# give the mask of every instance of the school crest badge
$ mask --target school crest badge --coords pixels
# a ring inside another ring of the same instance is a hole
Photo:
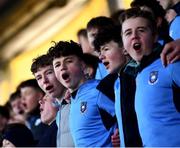
[[[157,83],[158,79],[158,71],[153,71],[150,73],[149,80],[150,81],[148,81],[150,85],[152,85],[156,83]]]
[[[80,107],[81,113],[84,113],[86,111],[87,107],[87,102],[81,102],[81,109]]]

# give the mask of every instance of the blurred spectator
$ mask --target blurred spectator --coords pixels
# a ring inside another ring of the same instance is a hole
[[[169,24],[170,23],[173,21],[173,20],[177,15],[176,11],[173,9],[168,9],[166,12],[166,16],[165,17]]]
[[[95,49],[94,50],[94,54],[95,56],[99,56],[99,54],[95,48],[93,43],[97,34],[103,29],[104,29],[115,26],[115,23],[111,18],[103,16],[99,16],[99,17],[92,18],[88,23],[87,26],[87,30],[88,40],[90,44],[91,48]],[[100,79],[100,80],[106,76],[107,76],[108,73],[104,65],[100,62],[99,61],[98,67],[96,73],[96,77],[94,78],[99,79]]]
[[[119,23],[119,18],[124,11],[126,10],[124,9],[120,9],[116,11],[112,14],[111,14],[110,18],[111,17],[117,26],[121,26],[120,21]]]
[[[3,147],[30,147],[34,146],[34,141],[33,136],[31,132],[25,125],[17,123],[13,123],[15,124],[9,124],[6,128],[3,134],[2,148]]]
[[[46,131],[42,137],[39,141],[38,145],[36,146],[41,147],[56,147],[57,130],[58,130],[55,119],[56,119],[56,115],[59,109],[58,107],[53,104],[53,103],[55,100],[55,98],[51,98],[49,95],[45,95],[42,99],[41,98],[39,102],[40,106],[40,109],[41,121],[45,124],[49,125],[48,131],[47,129]]]
[[[159,1],[161,5],[166,11],[166,18],[167,20],[170,24],[169,33],[171,37],[175,40],[175,39],[179,39],[180,37],[179,27],[180,25],[180,0],[156,0]]]
[[[20,90],[22,102],[24,106],[25,110],[26,115],[27,113],[27,118],[28,126],[31,130],[35,139],[36,140],[38,141],[41,137],[47,128],[47,126],[41,122],[40,117],[39,103],[38,103],[40,99],[44,96],[44,93],[38,85],[38,84],[35,79],[31,79],[24,81],[18,85],[18,90]]]
[[[89,54],[93,53],[93,48],[91,48],[88,40],[87,34],[87,30],[85,29],[80,29],[77,34],[79,44],[81,45],[83,52],[84,53],[91,53]]]
[[[26,117],[23,106],[21,101],[20,91],[16,90],[18,91],[16,91],[10,95],[9,100],[9,101],[11,108],[12,112],[11,110],[11,117],[9,123],[16,122],[24,123],[25,125]]]
[[[86,70],[86,74],[88,74],[87,76],[88,80],[90,78],[95,78],[96,74],[97,66],[98,68],[99,58],[96,57],[96,56],[86,53],[83,54],[83,59],[85,63],[87,66]]]
[[[94,53],[95,52],[94,44],[93,44],[95,37],[97,34],[101,29],[105,29],[111,27],[115,25],[113,20],[111,18],[103,16],[99,16],[99,17],[92,18],[88,23],[87,26],[87,30],[88,40],[90,44],[91,48],[93,48],[94,49]],[[94,54],[98,56],[98,53],[96,53]]]
[[[0,134],[2,132],[7,124],[10,117],[9,111],[7,107],[5,106],[0,106]]]

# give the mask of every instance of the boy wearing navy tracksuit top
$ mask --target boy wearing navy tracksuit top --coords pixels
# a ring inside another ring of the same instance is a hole
[[[137,124],[137,120],[134,107],[135,84],[135,78],[132,76],[123,73],[123,70],[125,65],[129,60],[129,56],[125,55],[125,54],[120,33],[120,28],[116,26],[114,26],[101,30],[97,35],[94,42],[95,47],[99,52],[99,57],[102,62],[106,67],[108,71],[110,74],[103,79],[101,81],[97,88],[100,90],[104,90],[106,91],[101,91],[108,96],[112,96],[115,97],[115,108],[117,120],[118,120],[119,132],[120,141],[116,138],[111,138],[115,141],[119,141],[119,143],[120,144],[115,146],[130,147],[141,147],[142,145],[141,139],[139,133]]]
[[[131,65],[127,66],[126,72],[130,72],[137,75],[136,80],[135,108],[137,116],[139,129],[143,144],[143,146],[180,146],[179,131],[180,133],[180,115],[179,111],[180,87],[180,62],[178,61],[172,64],[169,64],[165,69],[162,65],[160,59],[160,53],[162,48],[159,44],[155,44],[156,42],[156,25],[153,23],[155,22],[153,18],[149,12],[145,12],[137,8],[133,8],[127,10],[122,16],[121,20],[122,24],[122,36],[124,47],[127,51],[134,61],[130,63]]]
[[[98,80],[86,80],[87,71],[85,63],[84,65],[82,50],[80,46],[76,43],[72,41],[70,42],[65,42],[61,41],[50,50],[49,49],[49,53],[53,58],[53,65],[56,76],[59,81],[70,91],[72,96],[71,98],[70,121],[70,129],[74,140],[75,146],[82,147],[106,147],[112,146],[111,139],[111,135],[113,135],[114,129],[117,127],[116,122],[114,105],[114,101],[106,96],[95,87],[99,84]]]

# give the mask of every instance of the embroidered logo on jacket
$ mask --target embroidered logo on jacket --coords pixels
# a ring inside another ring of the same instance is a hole
[[[83,114],[86,110],[87,108],[87,102],[81,102],[81,108],[80,109]]]
[[[158,78],[158,71],[152,71],[150,74],[148,83],[151,85],[155,84],[156,82],[157,84]]]

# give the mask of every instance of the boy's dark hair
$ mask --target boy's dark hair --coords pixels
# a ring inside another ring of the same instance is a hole
[[[151,12],[142,10],[141,9],[137,7],[138,8],[132,8],[128,9],[123,13],[119,19],[121,20],[119,20],[121,24],[126,20],[130,18],[142,17],[143,18],[147,19],[149,22],[149,26],[153,34],[156,34],[157,32],[157,27],[155,19],[152,14]]]
[[[19,90],[25,87],[31,87],[40,92],[44,94],[43,90],[40,88],[36,80],[37,79],[31,79],[24,81],[19,84],[17,88],[17,90]]]
[[[97,28],[98,30],[99,31],[104,28],[106,28],[114,26],[115,22],[113,21],[114,20],[108,17],[102,16],[100,16],[98,17],[93,18],[88,22],[87,26],[87,30],[91,30],[92,29]]]
[[[8,140],[16,146],[14,147],[31,147],[35,145],[35,141],[33,137],[32,133],[24,124],[18,123],[11,123],[13,124],[8,124],[5,129],[3,135],[3,139],[7,139]]]
[[[113,27],[101,30],[96,36],[94,42],[95,49],[99,51],[100,47],[105,44],[111,41],[113,41],[117,43],[118,43],[119,47],[122,47],[123,45],[120,30],[121,32],[121,30],[120,26],[115,26]]]
[[[83,59],[83,52],[81,46],[77,43],[71,40],[70,42],[66,41],[60,41],[56,43],[55,44],[54,46],[50,47],[49,51],[48,49],[48,54],[53,58],[51,59],[59,58],[63,56],[65,56],[74,55],[80,58],[81,59]]]
[[[21,91],[17,90],[11,94],[9,98],[9,101],[12,102],[15,100],[20,98],[21,97],[20,92]]]
[[[133,0],[131,3],[131,7],[139,7],[146,6],[152,10],[154,14],[154,16],[155,18],[160,17],[164,18],[166,13],[166,12],[157,0]]]
[[[99,60],[99,58],[93,55],[88,53],[84,53],[83,56],[83,60],[86,65],[93,68],[94,72],[92,77],[95,78],[96,72],[98,66]]]
[[[111,15],[110,17],[112,18],[116,25],[122,26],[121,25],[118,20],[121,15],[125,10],[126,9],[120,9],[116,11],[112,14]]]
[[[43,54],[45,55],[42,55],[38,57],[33,59],[33,62],[31,66],[31,71],[33,74],[37,72],[39,68],[45,67],[51,65],[52,65],[52,61],[51,57],[47,54]]]
[[[0,115],[6,118],[7,119],[11,118],[10,117],[10,112],[8,107],[6,106],[0,106]]]
[[[87,38],[87,30],[85,29],[80,29],[77,33],[78,38],[79,37],[82,36]]]

